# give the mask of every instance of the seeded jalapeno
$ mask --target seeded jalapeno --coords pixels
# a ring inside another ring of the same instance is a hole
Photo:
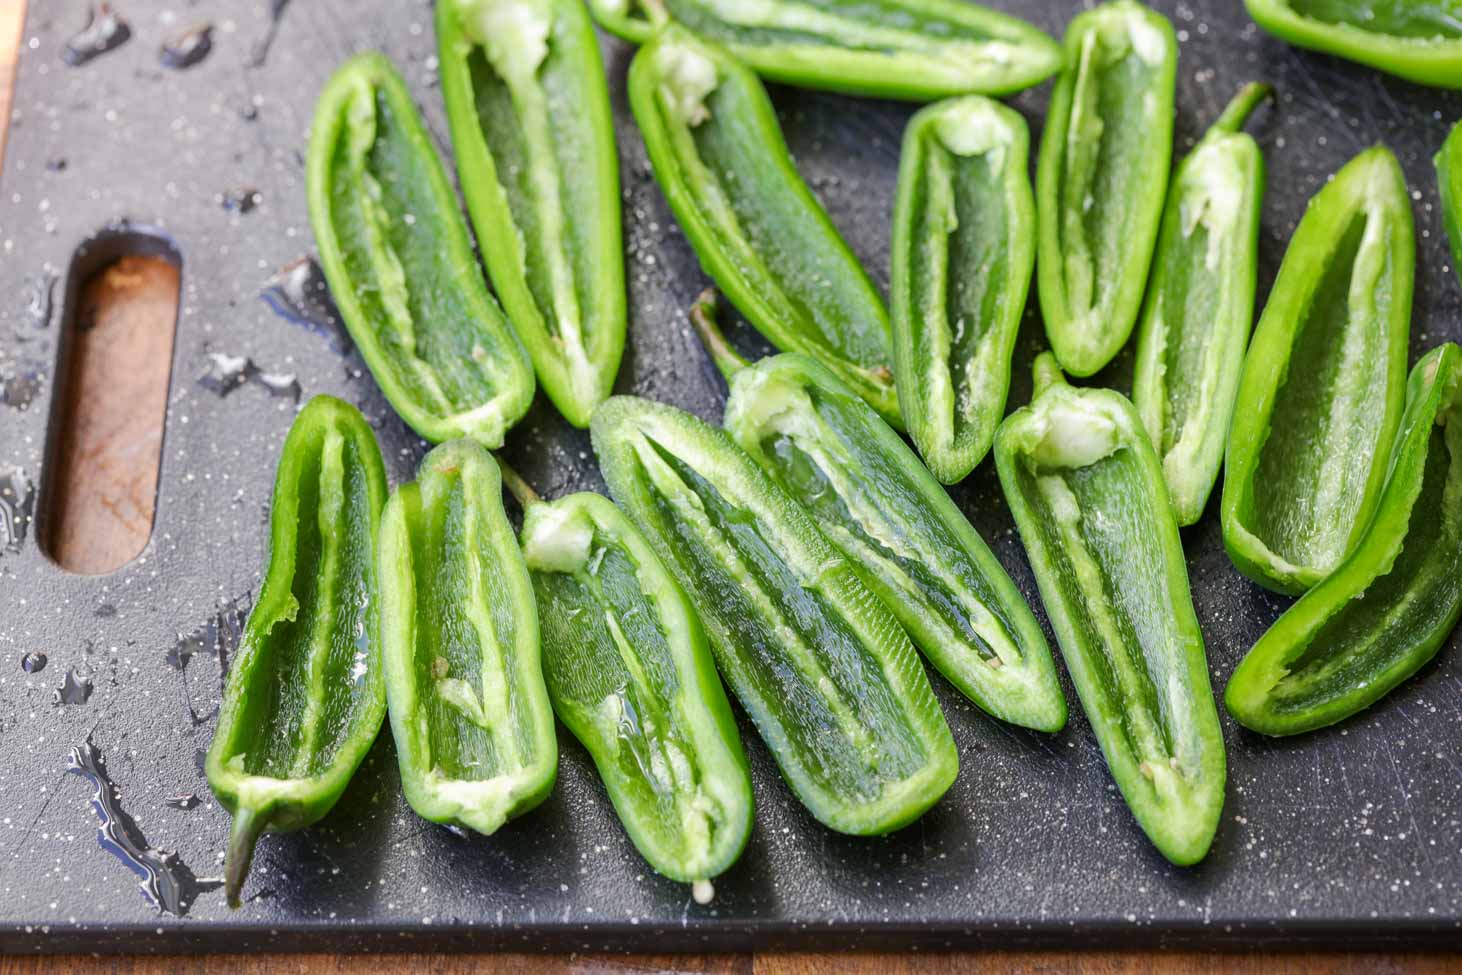
[[[1179,526],[1192,525],[1201,516],[1221,465],[1247,340],[1253,321],[1264,163],[1257,143],[1240,129],[1248,115],[1273,89],[1254,82],[1244,88],[1174,172],[1138,337],[1132,400],[1160,456]]]
[[[356,408],[329,396],[316,396],[296,417],[280,455],[270,515],[269,558],[257,603],[249,616],[240,645],[229,667],[218,724],[206,758],[206,774],[213,792],[234,817],[224,863],[227,900],[236,907],[258,838],[266,831],[293,831],[316,823],[334,806],[378,735],[386,709],[378,646],[376,554],[377,528],[387,491],[383,464],[373,432]]]
[[[892,423],[901,425],[891,369],[890,328],[886,309],[876,289],[794,167],[766,92],[754,73],[725,52],[670,24],[637,52],[629,72],[629,98],[659,185],[705,270],[761,333],[780,349],[806,353],[827,365]]]
[[[532,359],[543,390],[572,425],[586,427],[593,407],[610,394],[624,347],[626,311],[617,155],[606,80],[594,27],[579,0],[443,0],[435,7],[443,89],[460,181],[494,288]]]
[[[1411,372],[1407,400],[1385,490],[1359,545],[1334,572],[1304,595],[1265,633],[1235,670],[1225,694],[1228,709],[1244,726],[1269,735],[1290,735],[1333,724],[1374,704],[1435,656],[1462,614],[1462,350],[1450,343],[1430,351]]]
[[[1454,274],[1462,281],[1462,122],[1452,128],[1442,147],[1434,158],[1444,224],[1452,254]]]
[[[387,400],[416,433],[433,442],[468,436],[491,448],[501,445],[505,432],[529,409],[534,387],[531,363],[483,281],[457,201],[423,123],[398,73],[383,55],[369,52],[350,59],[330,78],[317,103],[307,161],[307,199],[323,271],[348,330]]]
[[[1222,503],[1224,543],[1237,568],[1256,582],[1282,592],[1299,594],[1333,571],[1358,542],[1372,516],[1385,479],[1390,450],[1403,407],[1414,267],[1413,217],[1401,170],[1390,151],[1379,145],[1353,158],[1310,202],[1292,238],[1246,355],[1227,447]]]
[[[531,575],[542,627],[543,671],[555,713],[590,753],[623,825],[637,848],[654,869],[671,879],[692,884],[695,900],[704,903],[712,899],[711,879],[728,869],[739,856],[752,830],[753,802],[747,761],[698,617],[684,591],[648,541],[615,505],[600,495],[585,492],[544,503],[506,467],[503,478],[525,509],[521,546]]]
[[[1223,740],[1208,676],[1203,640],[1192,604],[1182,546],[1158,458],[1131,403],[1115,391],[1068,386],[1048,352],[1036,360],[1036,398],[1001,424],[995,446],[998,473],[1073,682],[1116,782],[1138,822],[1161,853],[1177,865],[1194,864],[1206,854],[1221,814],[1225,775]]]
[[[915,115],[904,132],[891,244],[891,305],[894,340],[894,370],[901,413],[928,468],[945,484],[961,481],[987,454],[1004,411],[1010,376],[1010,359],[1026,301],[1035,255],[1035,206],[1027,172],[1028,130],[1019,113],[976,95],[931,105]]]
[[[691,317],[731,388],[723,425],[732,437],[787,495],[800,504],[904,627],[916,645],[944,676],[972,701],[997,718],[1043,731],[1058,731],[1065,723],[1066,707],[1047,644],[1038,623],[1001,564],[939,484],[897,434],[825,367],[798,353],[780,354],[749,365],[729,347],[714,321],[714,296],[707,294],[695,306]]]
[[[677,409],[637,398],[615,396],[597,409],[591,425],[594,447],[612,494],[684,585],[703,621],[719,670],[752,719],[793,791],[820,822],[843,833],[881,835],[917,818],[949,788],[959,770],[956,747],[912,645],[895,618],[862,581],[857,570],[824,537],[807,514],[723,432]]]
[[[667,17],[731,52],[764,77],[793,85],[885,97],[923,100],[971,92],[1005,94],[1038,84],[1061,67],[1061,49],[1051,38],[1028,23],[962,0],[678,0],[589,0],[594,16],[607,30],[636,43],[644,43]]]
[[[528,572],[503,508],[498,464],[479,444],[461,439],[437,447],[423,459],[415,482],[404,484],[392,495],[382,518],[380,553],[383,653],[389,712],[405,795],[412,808],[425,819],[492,834],[507,820],[532,809],[548,795],[556,776],[557,752],[552,713],[540,668],[538,615]]]
[[[1065,36],[1066,66],[1055,84],[1042,138],[1037,174],[1038,230],[1038,296],[1052,350],[1064,369],[1077,376],[1090,376],[1108,363],[1126,342],[1137,319],[1158,232],[1171,165],[1177,48],[1173,27],[1163,16],[1132,0],[1114,0],[1074,17]]]
[[[1261,28],[1289,43],[1361,63],[1420,84],[1462,89],[1462,23],[1454,0],[1419,2],[1415,0],[1244,0],[1249,14]]]

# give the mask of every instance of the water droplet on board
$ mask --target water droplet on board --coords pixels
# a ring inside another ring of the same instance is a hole
[[[37,369],[26,369],[9,376],[0,375],[0,402],[9,407],[21,411],[26,411],[44,385],[43,374]]]
[[[57,173],[65,171],[68,165],[68,160],[64,157],[53,157],[46,160],[45,167],[49,172]]]
[[[94,611],[94,616],[103,619],[109,619],[118,616],[118,608],[113,604],[107,603],[103,603],[98,605]]]
[[[265,64],[270,49],[278,33],[283,14],[290,0],[271,0],[270,9],[270,24],[263,38],[253,46],[248,63],[250,67],[261,67]]]
[[[261,201],[262,197],[259,190],[253,187],[239,187],[228,190],[221,194],[219,198],[224,209],[231,212],[237,212],[241,214],[247,214],[253,211]]]
[[[62,687],[53,691],[53,706],[73,706],[86,704],[93,693],[94,685],[91,676],[78,671],[76,667],[68,668]]]
[[[327,339],[332,350],[344,355],[352,350],[353,344],[342,322],[321,269],[313,258],[307,255],[288,262],[266,281],[259,295],[273,311],[288,321]]]
[[[67,770],[88,780],[94,788],[91,804],[98,821],[98,843],[140,878],[139,888],[148,901],[160,911],[178,916],[185,915],[199,894],[221,888],[222,880],[199,880],[175,853],[152,847],[132,817],[122,808],[119,789],[109,776],[101,753],[89,739],[85,743],[71,749]]]
[[[252,604],[251,597],[246,596],[241,599],[231,601],[207,620],[204,624],[188,634],[179,634],[176,644],[166,654],[166,662],[172,668],[181,671],[185,670],[192,658],[199,652],[210,654],[218,660],[221,675],[226,673],[229,656],[239,646],[245,623]]]
[[[0,554],[20,552],[29,530],[34,504],[34,487],[20,468],[0,468]]]
[[[250,358],[210,352],[206,354],[209,364],[207,369],[197,380],[198,384],[223,398],[247,383],[259,385],[273,396],[290,399],[297,404],[302,396],[302,387],[294,374],[277,373],[262,371]]]
[[[201,801],[197,795],[192,793],[170,796],[164,800],[165,805],[175,809],[184,810],[191,810],[197,807]]]
[[[23,655],[21,659],[21,668],[27,673],[38,673],[44,669],[48,661],[47,655],[38,651],[33,651]]]
[[[27,296],[24,308],[24,315],[35,329],[46,329],[52,317],[54,288],[57,278],[54,273],[45,272],[27,277]]]
[[[81,66],[126,42],[131,36],[130,28],[126,20],[109,4],[103,3],[98,7],[90,9],[87,25],[67,41],[61,55],[63,62],[74,67]]]
[[[164,42],[160,52],[159,60],[164,67],[176,70],[186,69],[199,63],[210,54],[212,43],[212,23],[202,23],[191,27]]]

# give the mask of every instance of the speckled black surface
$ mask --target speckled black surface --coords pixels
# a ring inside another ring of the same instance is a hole
[[[80,68],[62,62],[63,42],[86,23],[86,0],[31,0],[0,200],[0,515],[0,579],[0,948],[18,951],[457,947],[668,949],[967,945],[1452,946],[1462,945],[1462,658],[1453,646],[1373,711],[1331,730],[1280,743],[1258,739],[1225,720],[1231,778],[1221,828],[1209,859],[1189,871],[1168,866],[1142,836],[1113,786],[1075,698],[1069,727],[1050,738],[995,724],[934,679],[962,752],[963,773],[949,794],[917,824],[884,840],[848,839],[823,830],[796,804],[747,728],[758,807],[755,836],[709,908],[645,868],[622,833],[582,751],[565,736],[558,788],[543,807],[491,838],[463,838],[419,820],[401,799],[390,736],[384,734],[337,809],[314,829],[262,841],[243,908],[231,913],[215,888],[228,824],[199,771],[221,689],[221,655],[258,585],[272,472],[294,405],[262,383],[200,383],[220,354],[249,357],[259,372],[293,374],[306,396],[328,392],[360,405],[377,429],[393,483],[407,477],[426,447],[394,416],[354,353],[275,314],[259,294],[278,268],[311,251],[301,162],[315,93],[334,65],[356,50],[378,46],[395,58],[445,146],[428,3],[321,0],[286,4],[263,64],[255,63],[279,0],[117,0],[131,39]],[[141,557],[108,577],[71,576],[48,561],[24,523],[27,484],[45,515],[42,480],[59,342],[81,272],[106,254],[94,248],[72,273],[73,254],[91,236],[132,226],[165,237],[181,256],[183,282],[154,533]],[[1282,96],[1253,121],[1271,173],[1263,224],[1263,296],[1307,197],[1353,153],[1380,139],[1397,150],[1413,192],[1420,251],[1412,357],[1445,338],[1462,339],[1462,294],[1450,270],[1430,161],[1462,101],[1283,45],[1255,30],[1234,1],[1160,2],[1181,33],[1178,137],[1185,150],[1243,81],[1270,79]],[[623,161],[631,338],[618,386],[716,417],[725,391],[680,313],[705,282],[654,184],[622,96],[630,47],[605,40]],[[899,137],[910,106],[779,89],[773,93],[800,166],[881,285]],[[1242,579],[1225,559],[1214,506],[1186,536],[1194,593],[1218,687],[1284,603]],[[91,739],[139,838],[174,854],[187,914],[160,912],[121,858],[100,842],[91,782],[67,771],[70,751]],[[542,399],[508,444],[509,458],[547,495],[601,486],[585,434],[570,430]],[[988,461],[954,493],[1033,601],[1033,583]],[[204,20],[214,25],[208,57],[181,72],[160,65],[161,44]],[[1032,313],[1018,349],[1012,406],[1025,402],[1040,325]],[[1056,34],[1076,3],[1004,1]],[[73,667],[96,686],[84,703],[52,703]],[[1048,86],[1014,100],[1038,132]],[[27,674],[20,659],[33,651],[49,657],[45,669]],[[1104,378],[1125,389],[1130,352]],[[759,340],[744,325],[734,334],[751,351]]]

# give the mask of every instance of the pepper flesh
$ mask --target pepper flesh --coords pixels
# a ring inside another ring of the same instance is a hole
[[[1224,543],[1235,565],[1252,580],[1278,591],[1299,594],[1329,574],[1355,546],[1369,521],[1385,481],[1388,455],[1403,408],[1414,267],[1412,215],[1400,166],[1387,148],[1377,146],[1353,158],[1311,201],[1292,238],[1245,358],[1227,449],[1222,505]]]
[[[467,435],[489,447],[499,447],[507,430],[528,410],[535,389],[530,361],[494,300],[486,290],[457,201],[424,125],[397,71],[383,55],[368,52],[347,60],[333,75],[318,98],[307,160],[307,199],[323,270],[343,320],[376,381],[396,412],[420,435],[434,442]]]
[[[548,795],[556,776],[557,752],[552,713],[540,667],[538,618],[531,584],[516,538],[504,512],[497,463],[479,444],[461,439],[437,447],[423,459],[415,482],[402,485],[393,495],[382,518],[380,556],[383,650],[390,718],[406,799],[416,812],[429,821],[467,827],[484,834],[494,833],[504,822],[533,808]]]
[[[722,45],[764,77],[792,85],[882,97],[924,100],[966,93],[1008,94],[1040,83],[1061,67],[1061,49],[1051,38],[1028,23],[990,9],[958,0],[701,0],[590,0],[591,11],[602,26],[626,40],[643,44],[656,31],[657,21],[667,16],[710,41]]]
[[[1067,66],[1056,82],[1042,137],[1037,176],[1038,222],[1038,296],[1052,350],[1065,371],[1087,377],[1105,366],[1125,344],[1138,317],[1159,228],[1171,164],[1177,49],[1176,38],[1168,19],[1133,0],[1114,0],[1074,17],[1065,36]]]
[[[375,608],[377,527],[386,496],[385,472],[373,432],[355,407],[328,396],[316,396],[296,417],[281,452],[271,505],[269,558],[257,604],[250,613],[239,648],[229,667],[218,723],[204,765],[211,790],[234,817],[224,865],[228,901],[236,908],[259,835],[267,831],[292,831],[311,825],[329,813],[374,742],[386,711]]]
[[[1249,14],[1262,29],[1292,44],[1365,64],[1420,84],[1462,89],[1462,23],[1455,0],[1416,2],[1412,0],[1244,0]]]
[[[597,410],[591,425],[594,447],[612,494],[684,583],[706,629],[719,670],[751,718],[796,795],[819,821],[840,833],[887,834],[917,818],[949,788],[959,770],[956,748],[914,649],[899,624],[801,509],[723,432],[677,409],[633,397],[615,396]]]
[[[753,803],[749,773],[738,732],[696,614],[685,593],[649,543],[619,509],[599,494],[579,493],[551,502],[527,502],[521,539],[542,623],[543,670],[555,713],[591,754],[620,819],[640,853],[661,875],[693,885],[698,900],[707,899],[709,880],[727,870],[739,856],[753,827]]]
[[[901,414],[928,468],[946,485],[961,481],[987,454],[1004,411],[1010,378],[1010,360],[1028,294],[1035,254],[1035,206],[1027,171],[1029,134],[1023,117],[1013,110],[977,95],[931,105],[915,115],[904,132],[893,224],[890,292],[894,342],[894,371]]]
[[[1139,332],[1132,400],[1159,454],[1179,526],[1192,525],[1201,516],[1221,466],[1249,332],[1253,322],[1264,167],[1263,156],[1256,142],[1240,129],[1248,115],[1273,89],[1255,82],[1244,88],[1174,172]]]
[[[1231,676],[1225,696],[1229,712],[1248,728],[1270,735],[1296,734],[1333,724],[1372,706],[1436,655],[1462,614],[1462,350],[1450,343],[1430,351],[1413,369],[1408,384],[1408,404],[1397,440],[1386,489],[1361,542],[1341,566],[1288,609],[1253,647]]]
[[[1003,422],[994,445],[999,476],[1073,682],[1117,784],[1142,829],[1164,856],[1180,866],[1195,863],[1207,853],[1217,826],[1223,801],[1225,770],[1223,738],[1209,681],[1203,639],[1192,604],[1181,542],[1156,454],[1131,403],[1111,389],[1075,389],[1065,383],[1049,352],[1037,358],[1036,398]]]
[[[592,23],[579,0],[442,0],[436,10],[443,92],[462,187],[495,291],[532,359],[541,385],[560,412],[575,426],[586,427],[593,408],[610,394],[624,348],[626,311],[617,151],[605,75]]]
[[[1452,254],[1454,274],[1462,281],[1462,122],[1453,127],[1434,159],[1444,225]]]
[[[714,323],[712,303],[705,295],[692,312],[693,321],[731,387],[723,424],[728,433],[789,497],[801,505],[898,620],[929,661],[968,698],[998,719],[1052,733],[1064,725],[1067,711],[1048,646],[1036,620],[1004,568],[943,489],[890,427],[826,368],[799,353],[780,354],[749,365],[730,348]]]
[[[768,96],[756,75],[732,57],[672,24],[664,28],[636,54],[629,72],[629,98],[659,185],[705,270],[761,333],[780,349],[803,352],[821,360],[891,422],[901,426],[892,375],[890,327],[886,309],[876,289],[794,167]]]

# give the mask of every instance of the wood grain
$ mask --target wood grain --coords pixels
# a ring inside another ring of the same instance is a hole
[[[1462,956],[1382,955],[1228,955],[1150,952],[1081,954],[1050,952],[923,955],[832,953],[698,956],[508,955],[472,956],[410,955],[396,956],[304,955],[0,958],[0,975],[68,972],[77,975],[199,975],[228,972],[242,975],[342,975],[381,971],[406,971],[458,975],[509,972],[527,975],[641,975],[664,972],[740,975],[937,975],[948,973],[1028,975],[1150,975],[1157,972],[1203,975],[1357,975],[1364,973],[1435,975],[1462,971]],[[99,320],[117,323],[99,334],[97,343],[109,376],[156,370],[158,336],[167,333],[169,346],[177,281],[166,262],[144,259],[148,265],[123,265],[108,285],[103,274],[104,301],[98,309]],[[76,400],[75,429],[93,431],[97,450],[110,451],[108,464],[95,466],[81,489],[95,496],[151,496],[151,489],[137,486],[144,474],[125,460],[137,453],[138,427],[117,428],[85,397]],[[0,160],[3,152],[13,73],[25,3],[21,0],[0,0]],[[101,519],[85,545],[87,559],[125,561],[137,544],[139,517]]]

